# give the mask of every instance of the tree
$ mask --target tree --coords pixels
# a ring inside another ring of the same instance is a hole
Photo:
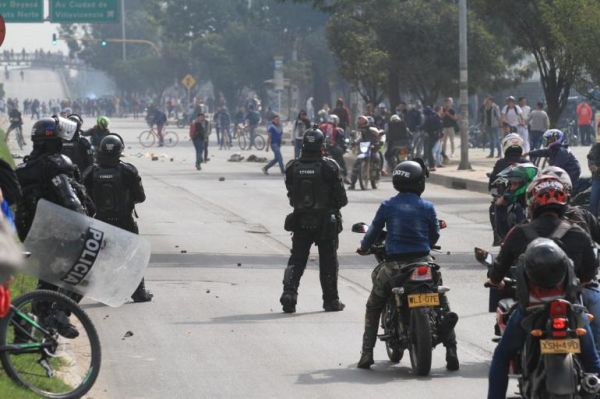
[[[596,64],[584,54],[598,54],[600,43],[597,42],[598,35],[597,20],[600,6],[596,0],[474,0],[471,4],[481,13],[485,13],[501,21],[507,28],[514,43],[522,48],[534,57],[539,73],[546,100],[551,125],[555,125],[566,106],[571,89],[578,78],[586,69],[586,64]]]

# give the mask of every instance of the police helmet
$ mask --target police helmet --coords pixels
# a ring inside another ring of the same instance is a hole
[[[103,138],[100,143],[98,151],[98,159],[101,163],[103,162],[113,162],[118,161],[123,151],[124,145],[122,138],[116,134],[111,133]]]
[[[324,135],[322,131],[315,127],[313,127],[305,132],[303,138],[302,151],[304,154],[309,153],[320,153],[324,146]]]
[[[54,115],[52,117],[39,119],[33,126],[32,129],[31,137],[33,144],[37,143],[64,140],[71,141],[77,129],[77,125],[74,121]]]
[[[402,192],[412,192],[421,195],[425,188],[425,179],[428,174],[426,166],[422,162],[412,161],[403,161],[396,166],[393,171],[392,176],[393,185],[396,190]]]
[[[77,125],[77,130],[79,131],[81,128],[83,124],[83,120],[81,116],[79,114],[75,114],[73,113],[69,115],[66,118],[76,123]]]
[[[569,258],[556,242],[551,239],[545,238],[537,238],[528,245],[525,254],[525,273],[527,277],[532,284],[545,289],[550,289],[554,288],[564,280],[571,262]]]

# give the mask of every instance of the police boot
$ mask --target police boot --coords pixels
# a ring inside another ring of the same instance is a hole
[[[152,301],[153,297],[153,294],[145,288],[145,282],[143,278],[141,282],[139,285],[136,290],[131,297],[134,302],[135,303],[148,302]]]
[[[78,337],[79,333],[76,327],[70,323],[69,319],[65,312],[61,310],[55,310],[43,320],[43,324],[45,327],[54,329],[63,337],[69,339],[74,339]]]
[[[363,349],[361,353],[361,357],[357,365],[357,368],[366,369],[370,369],[370,366],[374,364],[373,351],[373,349]]]
[[[296,313],[297,294],[293,292],[288,291],[284,291],[282,295],[281,294],[280,302],[285,313]]]
[[[328,312],[337,311],[341,311],[345,308],[345,304],[344,304],[338,299],[334,299],[336,300],[326,301],[323,304],[323,309]]]

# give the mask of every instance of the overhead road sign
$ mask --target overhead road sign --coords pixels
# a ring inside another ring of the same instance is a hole
[[[0,0],[0,12],[6,23],[20,23],[43,22],[44,18],[44,0]]]
[[[188,90],[195,86],[197,82],[196,81],[194,77],[192,75],[188,74],[183,78],[181,82]]]
[[[54,23],[116,23],[120,21],[120,0],[50,0],[50,21]]]

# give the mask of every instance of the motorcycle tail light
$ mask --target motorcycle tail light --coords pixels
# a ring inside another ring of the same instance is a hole
[[[554,318],[552,322],[553,328],[555,330],[565,330],[568,326],[568,320],[565,318]]]
[[[553,331],[552,334],[553,337],[558,338],[563,338],[567,337],[567,331]]]
[[[567,302],[562,300],[555,300],[557,301],[553,301],[550,305],[550,314],[553,318],[562,317],[566,316],[567,314],[568,306],[569,306]]]
[[[432,278],[431,268],[428,266],[419,266],[414,269],[414,270],[411,276],[411,280],[431,280]]]

